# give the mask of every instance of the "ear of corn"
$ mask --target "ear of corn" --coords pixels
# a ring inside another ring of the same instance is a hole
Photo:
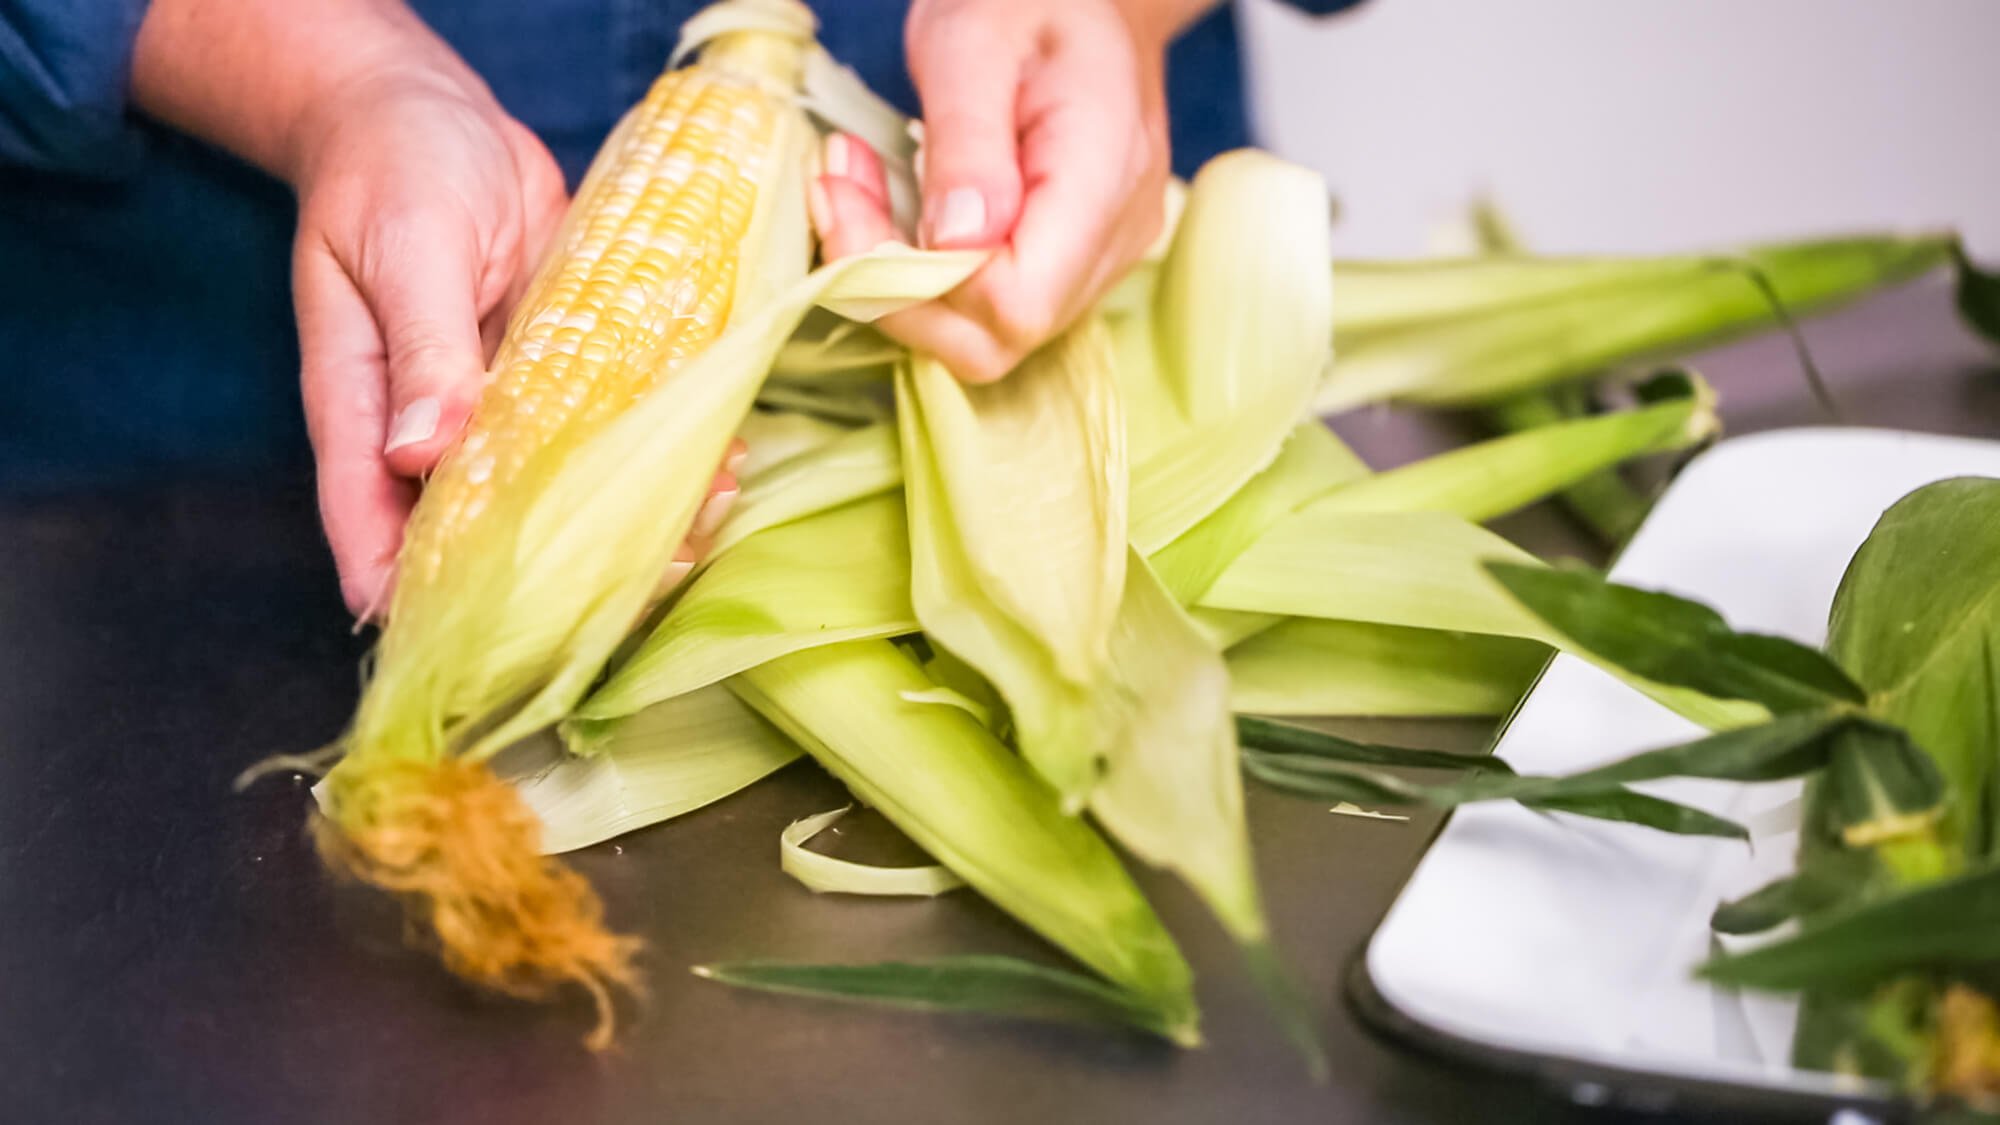
[[[716,38],[693,67],[666,75],[607,143],[545,265],[514,315],[468,433],[443,462],[410,521],[386,626],[340,762],[321,784],[316,839],[332,867],[398,893],[453,971],[495,989],[536,998],[573,983],[593,994],[601,1014],[595,1045],[609,1042],[610,990],[630,983],[634,943],[606,933],[595,893],[570,871],[541,856],[538,820],[483,764],[495,751],[563,717],[642,613],[784,337],[817,300],[862,314],[942,293],[977,265],[978,255],[923,255],[886,249],[805,276],[812,249],[803,196],[812,132],[791,97],[812,28],[810,13],[790,0],[765,0],[774,24]]]
[[[1615,365],[1678,353],[1784,323],[1787,314],[1818,310],[1938,268],[1950,261],[1957,240],[1942,236],[1921,238],[1859,238],[1755,247],[1734,255],[1616,262],[1482,257],[1454,263],[1394,266],[1340,265],[1346,311],[1335,332],[1341,359],[1313,405],[1323,413],[1388,399],[1441,405],[1485,402],[1540,385],[1600,372]]]

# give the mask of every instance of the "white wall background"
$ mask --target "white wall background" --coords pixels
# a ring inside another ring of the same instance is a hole
[[[1256,108],[1271,147],[1326,172],[1343,205],[1337,248],[1348,255],[1423,253],[1435,228],[1481,191],[1495,199],[1539,250],[1586,252],[1671,250],[1864,227],[1957,226],[1982,258],[2000,259],[2000,0],[1369,0],[1352,13],[1317,22],[1262,0],[1244,6]]]

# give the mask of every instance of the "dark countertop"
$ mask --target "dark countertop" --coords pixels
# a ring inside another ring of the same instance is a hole
[[[905,1014],[741,993],[691,978],[687,964],[746,955],[858,960],[972,951],[1042,954],[1036,941],[970,893],[909,902],[814,897],[777,869],[777,832],[792,819],[842,803],[839,787],[805,763],[716,806],[574,857],[606,897],[614,924],[650,941],[652,998],[607,1058],[582,1050],[583,1004],[551,1010],[477,997],[401,944],[395,911],[377,897],[329,884],[304,839],[305,787],[287,777],[232,795],[234,774],[268,753],[306,749],[337,734],[353,702],[361,640],[348,635],[305,482],[168,483],[143,492],[0,501],[0,1121],[36,1122],[338,1123],[977,1122],[1609,1122],[1608,1115],[1568,1107],[1528,1081],[1447,1066],[1376,1039],[1341,1001],[1343,972],[1413,866],[1435,822],[1383,823],[1329,817],[1320,804],[1251,791],[1251,821],[1279,939],[1321,1011],[1334,1062],[1330,1082],[1315,1088],[1257,1006],[1226,943],[1179,888],[1146,878],[1201,977],[1209,1047],[1186,1054],[1137,1038],[963,1018]],[[1953,323],[1945,290],[1925,283],[1808,326],[1818,354],[1852,420],[1873,425],[2000,436],[2000,380],[1978,346]],[[1766,337],[1704,358],[1734,432],[1816,421],[1783,341]],[[1453,419],[1369,411],[1339,426],[1375,464],[1399,462],[1470,433]],[[1502,530],[1541,551],[1591,553],[1559,513],[1544,508],[1503,521]],[[1404,725],[1436,744],[1475,748],[1487,735],[1480,724]]]

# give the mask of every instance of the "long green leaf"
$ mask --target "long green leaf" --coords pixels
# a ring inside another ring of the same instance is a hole
[[[992,955],[962,955],[921,961],[850,965],[757,961],[726,962],[695,967],[698,976],[739,987],[791,995],[876,1004],[919,1011],[952,1012],[1102,1026],[1135,1028],[1192,1047],[1199,1039],[1188,1026],[1163,1021],[1158,1010],[1116,988],[1087,977],[1017,959]]]
[[[1499,798],[1413,782],[1363,761],[1370,757],[1389,758],[1392,765],[1418,765],[1420,751],[1356,744],[1338,750],[1329,748],[1339,739],[1326,735],[1323,747],[1310,753],[1245,750],[1245,770],[1261,782],[1294,795],[1366,805],[1428,805],[1441,808]],[[1748,832],[1736,823],[1692,807],[1614,786],[1521,800],[1522,805],[1538,811],[1561,812],[1680,834],[1745,839]],[[1491,758],[1486,763],[1495,773],[1510,773],[1503,763]]]
[[[1710,696],[1755,702],[1776,713],[1857,705],[1866,702],[1866,694],[1834,662],[1816,650],[1781,637],[1736,632],[1712,609],[1687,599],[1609,582],[1598,573],[1576,568],[1529,567],[1496,562],[1487,569],[1520,602],[1585,651],[1640,678],[1657,683],[1687,688]]]
[[[1408,748],[1356,741],[1327,732],[1246,715],[1236,718],[1237,735],[1246,749],[1272,754],[1298,755],[1345,763],[1457,772],[1487,770],[1511,776],[1514,771],[1505,761],[1491,755]]]
[[[1741,781],[1771,781],[1801,776],[1825,768],[1838,749],[1854,745],[1847,737],[1858,731],[1879,735],[1865,743],[1869,752],[1911,760],[1922,756],[1900,732],[1856,715],[1791,714],[1778,716],[1763,724],[1727,730],[1689,742],[1644,752],[1598,767],[1562,777],[1479,778],[1450,787],[1452,795],[1481,799],[1501,798],[1528,799],[1596,791],[1610,786],[1673,777],[1686,777]],[[1930,795],[1933,806],[1942,796],[1935,786]]]
[[[1982,965],[2000,958],[2000,868],[1989,867],[1946,881],[1928,884],[1812,920],[1791,937],[1747,952],[1715,958],[1701,967],[1700,975],[1721,985],[1774,990],[1785,990],[1877,981],[1891,974],[1919,969]]]

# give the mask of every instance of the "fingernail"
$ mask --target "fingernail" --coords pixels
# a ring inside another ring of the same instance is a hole
[[[690,535],[695,538],[705,539],[714,535],[722,526],[739,491],[733,488],[715,493],[704,502],[697,515],[690,530]]]
[[[677,560],[670,563],[664,572],[658,588],[658,595],[664,595],[673,590],[688,577],[696,564],[691,560]]]
[[[832,229],[830,200],[820,179],[816,178],[808,182],[808,204],[809,214],[814,230],[823,236],[829,234]]]
[[[384,454],[391,453],[398,449],[428,440],[436,434],[441,412],[441,404],[436,397],[423,397],[411,401],[396,416],[390,428],[384,448]]]
[[[827,138],[824,148],[824,160],[826,175],[844,178],[849,176],[852,165],[851,141],[844,134],[834,133]]]
[[[730,453],[724,462],[724,469],[733,476],[740,477],[742,467],[747,462],[748,448],[739,446]]]
[[[987,222],[987,210],[984,198],[976,188],[958,187],[950,190],[943,197],[937,219],[932,227],[932,243],[937,244],[979,239],[984,233]]]

